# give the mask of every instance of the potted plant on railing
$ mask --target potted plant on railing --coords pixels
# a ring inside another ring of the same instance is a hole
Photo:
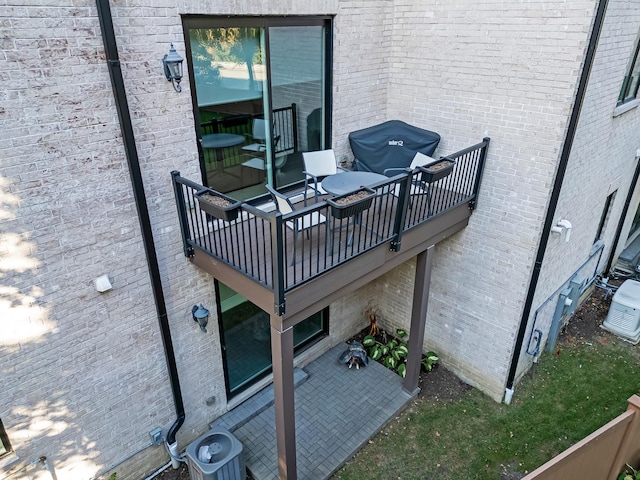
[[[428,183],[432,183],[441,179],[450,174],[456,162],[446,157],[443,157],[435,162],[422,166],[417,167],[422,171],[422,181]]]
[[[239,208],[242,202],[234,199],[212,189],[207,188],[197,192],[195,195],[197,197],[200,209],[209,215],[228,222],[235,220],[238,215]]]
[[[359,190],[335,197],[327,200],[327,204],[331,207],[331,213],[334,218],[341,219],[350,217],[359,214],[370,207],[376,194],[375,190],[365,187],[361,187]]]

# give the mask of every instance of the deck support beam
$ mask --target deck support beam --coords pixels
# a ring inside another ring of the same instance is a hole
[[[294,384],[294,364],[293,327],[282,330],[282,317],[271,313],[271,335],[273,378],[275,417],[279,480],[297,480],[296,452],[295,413]]]
[[[417,394],[419,390],[418,385],[422,354],[422,347],[424,339],[425,327],[433,261],[434,251],[434,244],[427,249],[417,255],[413,299],[412,314],[409,335],[408,353],[406,375],[403,384],[403,390],[411,395]]]

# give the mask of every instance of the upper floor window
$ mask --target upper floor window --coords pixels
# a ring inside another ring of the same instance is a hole
[[[618,100],[618,106],[638,98],[638,93],[640,81],[640,59],[639,55],[640,45],[640,35],[636,41],[636,43],[632,57],[626,72]]]

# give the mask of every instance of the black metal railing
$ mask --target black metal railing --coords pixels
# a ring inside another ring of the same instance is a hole
[[[456,161],[450,175],[432,182],[425,181],[425,172],[420,169],[406,172],[369,187],[373,191],[361,210],[342,211],[336,205],[321,201],[282,215],[271,204],[260,208],[244,203],[240,204],[237,218],[229,222],[215,218],[200,210],[196,193],[206,188],[184,178],[175,170],[172,176],[184,247],[184,255],[192,257],[196,249],[203,251],[255,281],[273,290],[278,298],[284,299],[284,293],[380,245],[389,243],[392,250],[400,250],[402,233],[466,202],[474,209],[489,141],[486,137],[481,143],[443,158]]]

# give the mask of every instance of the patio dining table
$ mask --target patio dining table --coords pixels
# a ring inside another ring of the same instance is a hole
[[[334,195],[345,195],[358,190],[363,187],[367,187],[383,181],[389,180],[387,176],[371,172],[359,171],[346,171],[326,177],[322,182],[322,188],[327,192]],[[362,212],[358,212],[353,217],[353,223],[354,229],[352,229],[348,236],[347,245],[351,245],[354,235],[355,225],[362,225]],[[365,228],[377,237],[378,233],[365,224]],[[346,226],[348,230],[348,222]],[[333,252],[333,245],[331,249]]]
[[[223,159],[223,149],[243,144],[246,138],[242,135],[227,133],[214,133],[212,134],[203,135],[201,139],[201,144],[203,148],[214,149],[216,153],[216,160],[220,163]]]

